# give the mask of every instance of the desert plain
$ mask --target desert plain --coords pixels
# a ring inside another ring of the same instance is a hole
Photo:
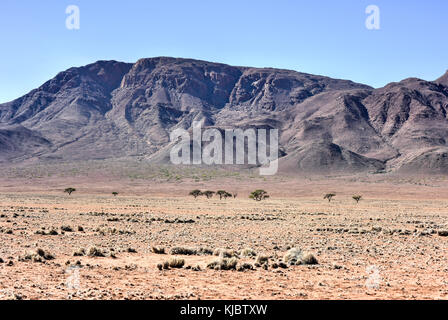
[[[151,168],[120,170],[121,164],[94,164],[94,168],[79,166],[42,166],[4,169],[0,176],[0,299],[303,299],[448,299],[448,182],[445,176],[349,175],[261,177],[250,171],[241,173],[204,170],[171,172],[166,168]],[[211,199],[201,196],[196,199],[188,194],[194,189],[217,191],[221,189],[237,194],[236,198],[219,199],[216,195]],[[317,259],[312,264],[286,263],[285,254],[295,248]],[[261,201],[250,200],[248,196],[254,189],[265,189],[271,198]],[[330,203],[323,195],[330,192],[337,194]],[[63,192],[66,187],[77,188],[71,195]],[[357,204],[351,196],[360,194],[363,198]],[[229,270],[220,267],[224,259],[230,264]]]

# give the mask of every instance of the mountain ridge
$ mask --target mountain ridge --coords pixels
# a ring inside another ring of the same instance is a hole
[[[221,128],[232,127],[246,128],[254,125],[265,128],[276,128],[280,130],[280,145],[285,155],[280,161],[280,170],[287,172],[369,172],[402,171],[439,173],[448,171],[445,160],[448,155],[448,122],[446,113],[448,106],[448,73],[433,82],[410,77],[377,89],[347,80],[334,79],[285,69],[240,67],[200,60],[165,57],[140,59],[134,64],[115,61],[100,61],[81,67],[68,69],[22,97],[0,105],[0,162],[4,165],[21,162],[25,159],[36,161],[47,161],[51,159],[76,160],[102,159],[122,157],[140,157],[149,161],[156,154],[158,159],[166,159],[169,143],[169,133],[176,128],[191,129],[192,121],[200,121],[206,126]]]

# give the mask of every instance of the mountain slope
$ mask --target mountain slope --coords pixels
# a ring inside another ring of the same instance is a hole
[[[433,82],[416,79],[407,79],[376,90],[366,85],[288,70],[264,68],[235,67],[217,63],[187,59],[160,57],[139,60],[134,64],[103,60],[81,68],[72,68],[59,74],[39,88],[18,99],[0,106],[0,159],[6,164],[31,159],[44,162],[49,159],[80,160],[138,156],[148,159],[167,159],[170,132],[177,127],[191,130],[192,121],[201,121],[204,127],[227,128],[275,128],[280,130],[280,142],[283,158],[280,162],[281,170],[289,172],[348,172],[394,170],[445,172],[448,128],[446,113],[448,102],[448,91],[446,75]]]

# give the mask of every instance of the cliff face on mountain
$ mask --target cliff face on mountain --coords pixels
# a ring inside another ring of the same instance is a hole
[[[224,128],[279,128],[281,153],[280,170],[287,172],[347,172],[397,170],[412,172],[446,172],[448,153],[448,122],[446,114],[448,106],[448,73],[434,82],[417,79],[408,79],[376,89],[349,81],[279,69],[238,67],[196,60],[161,57],[140,60],[133,64],[110,61],[100,61],[84,67],[69,69],[22,97],[0,106],[0,162],[5,165],[31,159],[35,161],[102,159],[124,157],[138,157],[153,161],[166,161],[170,146],[169,135],[174,128],[191,129],[193,121],[201,121],[204,127]]]

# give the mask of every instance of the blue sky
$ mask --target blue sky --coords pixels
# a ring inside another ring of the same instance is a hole
[[[14,99],[41,85],[61,71],[73,66],[80,66],[99,60],[115,60],[133,62],[142,57],[167,56],[194,58],[237,65],[284,68],[356,81],[378,87],[413,76],[433,81],[448,69],[448,1],[440,0],[338,0],[220,0],[129,0],[125,1],[97,0],[0,0],[0,103]],[[366,7],[372,3],[380,8],[381,30],[369,30],[365,27]],[[68,30],[65,25],[67,5],[79,5],[81,15],[80,30]]]

